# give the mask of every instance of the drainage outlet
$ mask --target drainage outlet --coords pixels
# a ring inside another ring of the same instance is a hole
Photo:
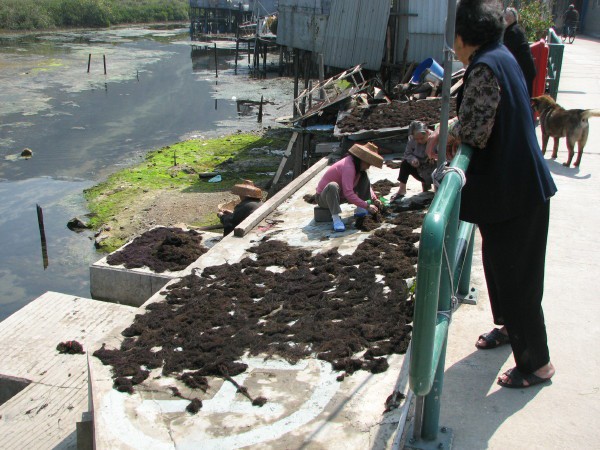
[[[31,383],[31,380],[20,378],[13,377],[0,374],[0,406],[5,403],[17,394]]]

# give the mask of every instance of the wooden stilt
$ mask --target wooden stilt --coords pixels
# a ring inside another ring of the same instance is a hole
[[[216,78],[218,78],[218,52],[216,43],[214,43],[214,50],[215,68]]]
[[[294,93],[293,112],[293,116],[296,117],[300,115],[300,111],[299,111],[295,100],[298,96],[299,72],[299,61],[298,49],[292,49],[293,54],[294,86]]]
[[[36,203],[37,216],[41,242],[43,265],[44,271],[48,266],[48,258],[47,247],[43,217],[43,211],[41,207]]]

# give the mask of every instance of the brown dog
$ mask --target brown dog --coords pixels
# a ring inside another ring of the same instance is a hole
[[[560,137],[567,137],[568,159],[563,165],[569,167],[574,155],[575,144],[577,143],[578,147],[578,155],[573,165],[577,168],[580,164],[584,147],[587,141],[589,130],[588,118],[596,116],[600,118],[600,110],[592,110],[574,109],[566,110],[556,103],[553,98],[547,95],[543,95],[531,99],[531,104],[534,109],[540,116],[540,122],[542,134],[542,153],[545,154],[549,138],[554,137],[554,146],[552,154],[553,159],[557,158],[557,154],[559,143]]]

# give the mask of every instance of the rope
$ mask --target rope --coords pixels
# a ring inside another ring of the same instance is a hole
[[[466,176],[463,170],[455,167],[450,167],[446,161],[443,165],[438,167],[432,172],[432,176],[434,187],[438,188],[443,180],[443,179],[447,174],[452,172],[456,173],[460,176],[461,180],[461,189],[466,183]]]
[[[448,255],[446,248],[445,241],[443,247],[443,253],[446,261],[451,287],[451,305],[449,310],[439,311],[438,310],[438,314],[442,316],[447,318],[449,322],[451,322],[452,316],[453,311],[455,310],[458,303],[458,299],[455,294],[453,275],[452,273]]]

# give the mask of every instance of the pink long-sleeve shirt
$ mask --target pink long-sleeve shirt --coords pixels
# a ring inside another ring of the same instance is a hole
[[[317,185],[316,191],[319,195],[327,185],[332,182],[336,182],[340,187],[340,202],[344,199],[348,202],[360,207],[367,209],[369,204],[358,197],[358,195],[353,191],[360,178],[360,173],[357,173],[352,156],[346,156],[329,167]],[[377,197],[371,188],[371,199],[376,201]]]

